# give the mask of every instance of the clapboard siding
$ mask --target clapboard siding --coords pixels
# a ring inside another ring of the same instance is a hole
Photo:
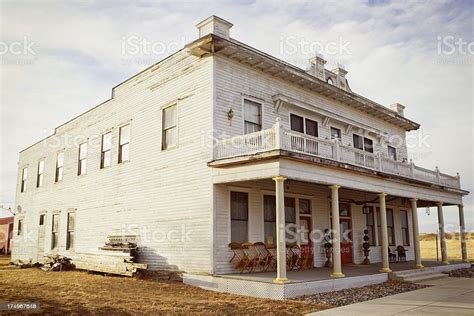
[[[73,252],[65,251],[67,209],[76,209],[76,252],[95,252],[106,240],[107,235],[130,231],[140,233],[140,261],[149,263],[151,268],[162,268],[212,272],[212,191],[210,171],[206,163],[212,159],[212,147],[203,143],[202,132],[212,128],[212,114],[213,94],[212,83],[213,63],[211,58],[200,59],[185,52],[181,51],[114,89],[114,95],[112,99],[56,129],[56,134],[20,153],[18,179],[20,184],[21,170],[25,165],[29,167],[27,193],[17,193],[17,205],[21,205],[23,211],[18,218],[22,217],[31,236],[27,241],[16,240],[13,258],[37,260],[36,255],[39,213],[47,212],[45,247],[46,254],[51,250],[51,213],[58,210],[61,218],[59,251],[74,256]],[[174,102],[178,105],[178,148],[161,151],[161,107]],[[66,144],[65,134],[71,138],[98,139],[95,145],[89,143],[87,175],[77,176],[78,143]],[[131,123],[130,161],[122,164],[117,164],[119,126]],[[100,170],[100,135],[108,130],[112,131],[112,166]],[[54,184],[56,154],[60,149],[65,151],[64,180]],[[36,164],[41,157],[45,158],[44,188],[35,188]],[[164,236],[174,230],[170,238]],[[189,240],[184,238],[189,231]]]

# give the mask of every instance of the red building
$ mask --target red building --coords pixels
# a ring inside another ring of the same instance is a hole
[[[13,233],[13,227],[14,217],[12,216],[13,217],[8,217],[0,218],[0,254],[10,254],[11,252]]]

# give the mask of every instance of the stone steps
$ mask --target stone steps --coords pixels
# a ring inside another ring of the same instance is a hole
[[[438,273],[434,273],[432,274],[426,274],[418,276],[413,276],[403,277],[403,281],[408,282],[415,283],[432,280],[437,279],[446,278],[450,276],[448,274]]]
[[[403,281],[408,282],[419,282],[431,280],[435,279],[439,279],[448,277],[448,274],[442,272],[447,272],[455,269],[464,268],[464,264],[454,264],[452,265],[447,265],[432,267],[424,267],[426,268],[398,271],[389,273],[389,278],[393,280]]]

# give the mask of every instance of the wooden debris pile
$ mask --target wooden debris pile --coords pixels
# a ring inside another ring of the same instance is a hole
[[[57,271],[74,270],[76,266],[72,263],[72,259],[67,257],[56,254],[52,255],[50,255],[46,258],[43,266],[41,269],[44,271]]]

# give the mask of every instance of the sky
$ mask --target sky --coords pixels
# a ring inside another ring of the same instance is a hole
[[[473,159],[473,75],[474,34],[473,1],[431,1],[425,0],[373,1],[132,1],[0,1],[0,83],[1,105],[0,205],[14,206],[18,155],[19,151],[48,135],[52,129],[109,98],[113,87],[141,70],[178,50],[185,44],[197,38],[196,24],[211,15],[217,15],[233,23],[231,37],[302,68],[308,68],[308,59],[321,53],[328,62],[327,68],[332,69],[341,64],[347,69],[350,88],[355,92],[386,106],[398,102],[406,106],[405,115],[422,125],[421,130],[410,134],[409,155],[417,165],[432,169],[436,166],[446,174],[461,173],[462,188],[472,192],[474,188]],[[419,210],[421,232],[437,231],[436,209],[432,208],[430,214]],[[464,198],[466,221],[469,230],[474,230],[473,199],[471,194]],[[455,229],[459,226],[457,207],[445,207],[445,221]]]

